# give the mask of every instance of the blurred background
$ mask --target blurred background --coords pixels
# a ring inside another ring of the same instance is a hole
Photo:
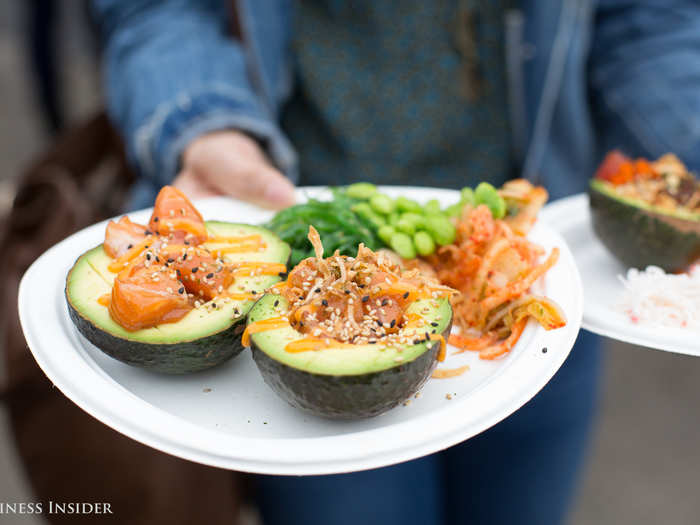
[[[599,418],[583,480],[569,523],[573,525],[595,524],[642,525],[697,523],[700,512],[697,483],[700,472],[700,360],[607,341],[607,366],[601,393]],[[93,115],[101,106],[96,40],[88,22],[86,3],[80,0],[46,1],[3,0],[0,4],[0,213],[4,214],[11,202],[16,178],[33,157],[44,150],[60,130]],[[13,443],[4,406],[0,405],[0,502],[30,502],[33,498]],[[0,515],[0,524],[43,523],[39,517]],[[5,374],[0,359],[0,382]],[[256,522],[253,513],[247,521]]]

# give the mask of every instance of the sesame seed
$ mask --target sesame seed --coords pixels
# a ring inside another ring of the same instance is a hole
[[[196,273],[198,271],[198,267],[193,267],[191,270],[192,273]]]
[[[132,247],[133,249],[133,244],[128,244],[127,248],[129,251]]]
[[[160,221],[159,220],[159,219],[158,217],[154,217],[153,221],[156,222]]]
[[[395,327],[396,323],[396,319],[392,319],[391,324],[390,322],[390,326],[391,328]]]
[[[434,327],[437,327],[438,325],[438,323],[436,322],[431,322],[430,325]]]
[[[277,307],[279,304],[279,300],[276,300],[274,303],[274,307]]]
[[[214,274],[212,273],[208,273],[206,277],[209,279],[212,279],[214,276]]]
[[[328,301],[325,299],[324,298],[321,302],[324,307],[327,307],[328,305]]]
[[[408,298],[409,294],[408,290],[407,292],[404,293],[403,296],[404,299]]]
[[[184,287],[180,287],[178,290],[178,292],[179,294],[183,294],[185,290]]]
[[[368,302],[370,298],[369,295],[366,295],[362,297],[362,302],[364,303]]]

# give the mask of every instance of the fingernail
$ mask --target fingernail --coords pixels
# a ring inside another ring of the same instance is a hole
[[[276,181],[266,187],[263,199],[272,206],[280,208],[292,205],[295,201],[294,190],[294,186],[286,180],[282,181]]]

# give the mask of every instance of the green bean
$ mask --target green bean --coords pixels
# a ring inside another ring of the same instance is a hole
[[[489,207],[494,218],[499,219],[503,218],[505,215],[507,210],[505,201],[498,193],[495,187],[486,182],[482,182],[477,187],[474,193],[476,202],[478,204],[484,204]]]
[[[409,235],[412,235],[416,230],[414,223],[407,219],[402,216],[396,224],[396,230],[400,231]]]
[[[390,247],[400,256],[405,259],[411,259],[416,257],[416,251],[411,237],[404,233],[395,233],[391,238],[390,243]]]
[[[439,201],[436,199],[430,199],[424,207],[424,213],[427,215],[432,215],[441,213],[441,209]]]
[[[373,184],[365,182],[361,182],[355,183],[347,187],[346,192],[346,196],[356,199],[366,200],[370,198],[378,192],[377,187]]]
[[[386,195],[377,193],[370,198],[369,203],[374,210],[385,215],[389,215],[391,213],[396,210],[396,205],[392,199]]]
[[[414,236],[413,239],[416,250],[419,255],[425,256],[430,255],[435,252],[436,247],[432,237],[428,233],[424,231],[417,231]]]
[[[444,245],[451,244],[456,239],[456,230],[453,224],[443,215],[432,215],[426,218],[426,222],[425,229],[439,245]]]
[[[389,225],[384,225],[377,230],[377,235],[386,245],[390,245],[391,238],[396,232],[395,228]]]
[[[422,213],[423,209],[419,203],[411,199],[401,196],[397,197],[395,201],[397,209],[402,212]]]

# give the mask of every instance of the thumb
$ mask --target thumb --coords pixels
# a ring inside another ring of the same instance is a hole
[[[263,207],[274,209],[279,209],[293,205],[295,201],[294,186],[289,180],[278,171],[272,168],[266,167],[260,167],[245,180],[247,186],[246,191],[249,200]]]

